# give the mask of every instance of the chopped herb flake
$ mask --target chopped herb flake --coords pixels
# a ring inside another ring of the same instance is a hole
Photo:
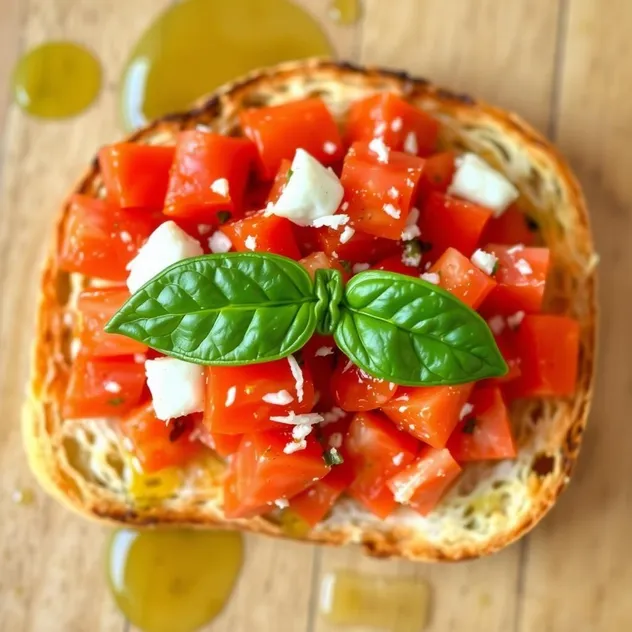
[[[462,432],[466,434],[472,434],[474,431],[477,421],[474,417],[467,419],[464,423],[462,428]]]
[[[224,224],[231,219],[232,215],[230,211],[219,211],[217,214],[217,218],[220,225]]]
[[[335,465],[339,465],[343,463],[344,459],[338,450],[334,447],[333,447],[323,453],[323,458],[326,464],[331,466]]]

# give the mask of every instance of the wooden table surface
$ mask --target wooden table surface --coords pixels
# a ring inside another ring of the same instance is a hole
[[[329,570],[343,567],[428,579],[433,590],[432,632],[632,631],[632,549],[628,540],[632,518],[632,393],[630,308],[632,304],[632,106],[632,0],[366,0],[363,21],[352,27],[339,27],[327,19],[327,0],[305,0],[301,3],[324,21],[340,56],[359,62],[403,68],[460,91],[466,91],[516,111],[558,143],[578,173],[588,196],[601,262],[601,346],[597,394],[575,479],[555,509],[532,534],[495,557],[456,565],[437,566],[365,560],[356,549],[324,549],[249,537],[246,565],[230,604],[209,629],[225,632],[329,632],[330,628],[316,617],[316,594],[321,576]],[[0,632],[124,632],[129,627],[108,596],[103,569],[104,529],[73,516],[36,490],[34,503],[25,507],[11,500],[14,489],[37,488],[24,460],[20,438],[19,413],[26,377],[39,267],[57,203],[99,145],[121,135],[115,102],[120,71],[129,49],[151,17],[169,0],[0,0],[0,382],[2,409],[0,429]],[[106,83],[97,103],[81,116],[64,122],[43,122],[29,118],[12,105],[7,85],[11,69],[19,54],[39,42],[66,37],[89,45],[103,61]]]

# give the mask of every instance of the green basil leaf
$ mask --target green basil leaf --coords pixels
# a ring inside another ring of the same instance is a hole
[[[343,294],[343,281],[342,274],[337,269],[317,269],[315,273],[315,293],[317,300],[315,307],[315,311],[317,323],[317,332],[323,335],[332,335],[334,332],[340,319],[340,305]]]
[[[477,313],[446,291],[422,280],[385,271],[369,271],[354,276],[347,286],[342,305],[342,316],[334,335],[336,343],[351,360],[371,375],[403,385],[435,385],[464,383],[503,375],[508,370],[486,323]]]
[[[313,284],[306,270],[294,260],[267,253],[244,252],[202,256],[175,263],[150,281],[131,297],[106,326],[106,332],[126,335],[170,356],[204,365],[233,365],[259,363],[285,357],[301,348],[313,334],[316,328],[315,303]]]

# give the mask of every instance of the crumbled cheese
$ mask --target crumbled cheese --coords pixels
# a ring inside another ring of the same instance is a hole
[[[295,441],[302,441],[311,433],[312,429],[312,424],[298,424],[293,427],[292,432],[292,436]]]
[[[347,243],[354,235],[356,230],[349,226],[346,226],[340,235],[339,240],[341,244]]]
[[[336,448],[337,449],[341,447],[342,446],[343,438],[342,433],[338,432],[336,432],[331,435],[328,442],[330,447]]]
[[[370,264],[368,263],[357,263],[352,265],[352,272],[355,274],[368,270],[370,268]]]
[[[533,274],[533,270],[530,264],[524,259],[519,259],[516,263],[516,268],[523,276],[527,276]]]
[[[323,227],[328,227],[333,229],[337,229],[346,224],[349,220],[349,216],[345,214],[335,214],[320,217],[314,220],[311,224],[311,226],[316,228]]]
[[[402,231],[401,236],[402,241],[409,241],[418,237],[421,235],[421,231],[416,224],[406,225],[406,228]]]
[[[145,361],[145,370],[147,378],[147,384],[152,396],[154,410],[157,417],[163,421],[201,411],[204,407],[205,378],[202,366],[171,357],[161,357]]]
[[[231,386],[227,391],[225,402],[225,407],[229,407],[233,405],[235,401],[236,397],[236,386]]]
[[[408,408],[409,407],[405,405],[403,405],[397,408],[400,413],[404,413]]]
[[[121,392],[122,388],[120,384],[118,382],[110,380],[106,380],[104,384],[104,390],[110,393],[117,393]]]
[[[418,151],[418,141],[415,133],[411,131],[407,135],[404,142],[403,148],[405,152],[410,154],[417,155]]]
[[[212,253],[225,253],[230,251],[232,247],[232,243],[229,237],[219,230],[214,232],[208,240],[209,249],[210,249]]]
[[[403,126],[403,122],[401,117],[397,117],[391,122],[391,126],[390,126],[392,131],[397,132],[401,130]]]
[[[333,354],[334,352],[333,348],[328,346],[323,346],[318,348],[315,352],[315,356],[318,357],[323,357],[328,356]]]
[[[494,169],[478,156],[472,153],[466,153],[456,158],[455,163],[456,168],[453,179],[448,189],[448,193],[481,205],[493,211],[495,216],[501,215],[506,209],[519,195],[517,188],[502,174]]]
[[[293,411],[289,411],[288,415],[280,416],[270,416],[270,420],[278,423],[282,423],[288,425],[312,425],[320,423],[325,420],[325,416],[318,413],[313,413],[297,414]]]
[[[344,418],[346,413],[342,408],[338,407],[334,407],[328,412],[323,413],[321,425],[325,426],[325,425],[336,422]]]
[[[326,141],[323,146],[323,150],[326,154],[331,155],[335,154],[337,150],[337,146],[334,142],[330,141]]]
[[[131,242],[132,240],[131,234],[127,231],[124,230],[119,233],[122,242],[127,244]]]
[[[392,461],[395,466],[399,466],[402,462],[404,457],[404,452],[400,452],[398,453],[392,457]]]
[[[295,400],[294,398],[287,390],[283,389],[277,392],[269,393],[263,395],[262,400],[265,402],[270,404],[283,406],[288,404]]]
[[[493,333],[497,335],[501,334],[505,327],[505,319],[500,315],[495,315],[487,321],[488,325]]]
[[[421,262],[422,256],[421,252],[419,251],[408,250],[405,248],[402,253],[401,262],[406,266],[411,267],[415,267],[419,266]]]
[[[518,252],[520,252],[524,250],[524,244],[519,243],[509,248],[507,251],[508,254],[514,254]]]
[[[205,224],[198,224],[197,229],[200,235],[205,235],[210,233],[213,229],[213,225]]]
[[[214,181],[210,186],[211,191],[221,196],[225,197],[229,197],[229,181],[225,178],[219,178]]]
[[[249,250],[253,251],[255,250],[257,246],[257,242],[256,237],[252,236],[253,235],[248,235],[245,240],[244,243],[245,247]]]
[[[292,375],[295,381],[297,398],[298,402],[301,403],[304,397],[304,378],[303,373],[300,366],[292,354],[287,357]]]
[[[471,414],[474,409],[473,405],[469,403],[465,403],[461,409],[459,416],[459,419],[462,420],[466,417]]]
[[[507,317],[507,323],[510,328],[515,329],[520,325],[523,320],[525,316],[525,312],[521,310]]]
[[[395,219],[399,219],[401,215],[401,211],[398,209],[393,205],[389,203],[383,205],[383,209],[386,214]]]
[[[393,199],[397,199],[399,197],[400,193],[398,189],[394,186],[392,186],[388,189],[387,194],[388,196]]]
[[[349,206],[349,203],[346,201],[341,205],[340,210],[344,212],[348,210]]]
[[[432,272],[425,272],[427,273],[422,273],[420,276],[421,279],[427,282],[437,285],[439,284],[440,280],[438,273]]]
[[[295,453],[295,452],[306,449],[307,445],[306,440],[300,441],[293,441],[286,444],[283,449],[284,453],[289,454]]]
[[[127,266],[129,273],[127,284],[129,291],[133,293],[158,274],[171,265],[186,258],[202,255],[203,250],[198,241],[191,237],[173,221],[167,221],[160,225],[149,237],[147,241],[140,249],[135,258],[130,261]]]
[[[279,498],[274,501],[274,504],[280,509],[284,509],[288,507],[289,507],[289,503],[288,499],[284,498]]]
[[[386,123],[383,121],[381,121],[375,125],[374,129],[374,133],[375,137],[382,136],[386,130]]]
[[[376,154],[378,162],[386,164],[389,160],[389,148],[385,144],[382,138],[375,138],[370,141],[368,146],[368,150]]]
[[[285,217],[300,225],[311,225],[313,221],[321,217],[333,215],[342,202],[344,191],[339,179],[333,171],[324,167],[320,162],[304,150],[299,148],[296,152],[291,167],[293,173],[282,192],[279,198],[271,210],[274,214]]]
[[[492,275],[498,260],[496,256],[481,249],[477,249],[473,254],[470,261],[477,267],[488,275]]]

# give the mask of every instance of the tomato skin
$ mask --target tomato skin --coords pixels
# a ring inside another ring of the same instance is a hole
[[[491,218],[486,227],[481,240],[482,243],[488,243],[504,245],[512,245],[521,244],[527,247],[533,245],[535,238],[535,234],[529,227],[526,215],[513,203],[500,216]]]
[[[340,242],[341,231],[337,231],[330,228],[323,228],[319,229],[310,229],[318,231],[319,248],[329,256],[353,263],[371,263],[401,251],[401,245],[393,240],[374,236],[357,230],[351,238],[345,243]]]
[[[515,458],[517,452],[511,429],[510,417],[499,388],[494,386],[477,386],[472,393],[470,400],[474,410],[457,424],[448,442],[447,447],[454,458],[459,462]]]
[[[453,178],[455,170],[455,153],[451,151],[446,151],[429,156],[426,158],[418,186],[418,193],[419,199],[422,205],[431,193],[435,191],[442,193],[446,192]]]
[[[402,430],[436,448],[443,448],[457,423],[463,406],[467,403],[473,383],[459,385],[447,386],[413,387],[400,387],[395,397],[382,408],[383,412]]]
[[[418,458],[402,471],[389,479],[388,486],[396,498],[406,499],[404,503],[423,515],[428,514],[439,502],[451,484],[461,472],[461,468],[446,448],[440,449],[424,446],[421,451]]]
[[[428,197],[422,209],[419,223],[423,241],[432,245],[424,260],[435,262],[448,248],[453,247],[466,257],[470,258],[478,244],[486,224],[492,216],[492,211],[472,203],[461,200],[433,190]]]
[[[239,447],[243,435],[237,434],[227,434],[211,433],[204,424],[202,416],[198,414],[195,415],[200,417],[197,421],[194,433],[195,438],[203,444],[218,454],[221,458],[227,458],[236,452]]]
[[[276,203],[280,197],[287,183],[289,173],[291,169],[292,161],[284,158],[281,162],[267,197],[266,201],[266,205]]]
[[[551,315],[526,315],[520,324],[516,333],[516,346],[520,361],[521,375],[505,387],[511,397],[529,397],[570,396],[576,391],[578,368],[580,336],[580,326],[577,321],[567,316]]]
[[[330,379],[335,367],[337,354],[337,348],[332,336],[325,336],[315,333],[301,350],[302,357],[314,381],[315,397],[315,405],[314,412],[329,412],[335,404],[330,384]]]
[[[168,423],[160,420],[155,416],[153,404],[149,402],[132,410],[125,416],[119,420],[121,432],[132,442],[134,454],[140,462],[144,473],[152,473],[168,467],[179,467],[184,466],[202,452],[202,445],[192,438],[192,434],[195,426],[195,422],[192,415],[172,420]],[[179,424],[180,428],[174,429],[175,423]]]
[[[137,252],[160,222],[156,217],[150,214],[121,210],[102,200],[78,194],[71,197],[65,221],[58,260],[61,269],[68,272],[76,272],[90,276],[124,283],[128,275],[126,265],[136,256]]]
[[[498,266],[495,278],[497,285],[484,302],[482,309],[487,314],[497,314],[510,315],[520,311],[531,313],[537,313],[541,310],[549,267],[550,255],[548,248],[530,248],[510,247],[498,245],[489,245],[484,248],[498,257]],[[520,269],[522,265],[526,265],[529,272],[525,274]]]
[[[339,262],[339,260],[333,258],[320,251],[316,251],[300,259],[299,263],[307,270],[313,280],[317,269],[334,269],[340,271],[344,280],[348,281],[349,275]]]
[[[125,287],[105,287],[103,288],[92,288],[81,291],[77,299],[77,323],[75,334],[80,343],[80,353],[92,356],[116,356],[147,352],[147,346],[126,336],[105,333],[104,327],[130,296],[129,290]]]
[[[357,101],[350,106],[346,127],[346,139],[349,144],[358,141],[368,141],[377,137],[382,137],[386,145],[397,151],[403,151],[407,135],[411,132],[415,134],[418,148],[418,155],[424,156],[433,152],[436,146],[439,128],[438,121],[422,110],[408,103],[400,97],[391,92],[385,92]],[[399,118],[399,125],[395,122]]]
[[[171,169],[164,211],[166,216],[193,219],[202,223],[218,225],[217,212],[228,211],[234,218],[243,215],[243,198],[250,170],[256,156],[255,146],[248,139],[230,137],[198,130],[180,132],[177,138],[174,161]],[[228,193],[212,191],[213,184],[219,179],[226,179],[228,183]]]
[[[343,154],[342,143],[335,120],[322,100],[315,98],[309,98],[280,105],[243,110],[240,114],[240,121],[245,135],[255,143],[258,153],[258,174],[262,180],[272,180],[278,171],[283,159],[292,160],[297,149],[302,148],[324,165],[332,165],[341,159]],[[333,151],[326,150],[330,142]]]
[[[242,434],[277,428],[280,423],[270,420],[270,416],[287,416],[291,410],[297,414],[310,412],[314,404],[314,385],[309,368],[305,366],[301,367],[304,381],[302,401],[298,401],[297,387],[287,359],[264,363],[234,367],[228,366],[214,366],[206,368],[206,392],[204,416],[204,424],[211,433],[228,434]],[[268,394],[277,393],[285,389],[294,399],[287,405],[266,403],[262,398]]]
[[[340,181],[344,188],[346,209],[344,212],[349,216],[354,228],[363,232],[388,239],[399,240],[406,225],[406,220],[414,201],[417,184],[421,176],[424,160],[415,156],[390,150],[387,162],[380,162],[377,155],[371,151],[366,143],[354,143],[345,158]]]
[[[348,491],[350,495],[368,508],[379,517],[385,518],[392,512],[397,503],[386,484],[388,479],[394,475],[414,459],[418,449],[418,442],[408,434],[400,431],[383,415],[377,412],[362,412],[354,416],[349,427],[349,436],[345,443],[346,451],[354,472],[354,479]]]
[[[289,508],[297,514],[312,527],[322,520],[329,512],[339,497],[349,486],[353,480],[354,474],[350,464],[346,462],[332,467],[331,471],[323,478],[315,483],[307,489],[290,499]]]
[[[123,209],[134,208],[138,209],[163,210],[169,179],[169,171],[175,155],[175,147],[170,147],[123,142],[103,147],[98,154],[99,165],[109,201]]]
[[[403,253],[391,256],[381,260],[372,266],[370,269],[387,271],[414,277],[419,277],[421,271],[419,266],[410,266],[403,262]]]
[[[104,358],[89,358],[78,355],[73,362],[63,407],[64,418],[103,417],[118,417],[137,406],[141,399],[145,382],[145,374],[144,363],[136,363],[132,357]]]
[[[259,252],[269,252],[285,256],[296,260],[300,259],[301,255],[295,240],[290,219],[273,215],[266,215],[262,213],[257,213],[248,217],[227,223],[220,229],[231,241],[235,250],[241,252],[250,251],[254,249],[248,247],[249,237],[254,238],[255,250]]]
[[[477,267],[473,263],[454,248],[448,248],[433,265],[429,271],[439,273],[439,285],[474,309],[478,308],[497,284],[491,277]]]
[[[387,403],[394,395],[397,389],[397,384],[370,376],[359,367],[354,364],[344,356],[340,356],[335,370],[331,378],[331,386],[336,402],[343,410],[352,412],[373,410]]]
[[[507,326],[499,333],[494,333],[494,337],[497,345],[508,367],[508,371],[506,375],[486,380],[483,382],[490,385],[501,385],[514,380],[521,375],[521,360],[517,348],[516,337],[516,333]]]
[[[307,435],[305,448],[289,454],[283,452],[286,445],[293,442],[291,429],[282,428],[273,430],[244,435],[234,458],[236,482],[236,494],[239,504],[245,508],[260,507],[273,504],[276,499],[293,497],[328,474],[330,467],[324,461],[322,447],[313,435]]]

